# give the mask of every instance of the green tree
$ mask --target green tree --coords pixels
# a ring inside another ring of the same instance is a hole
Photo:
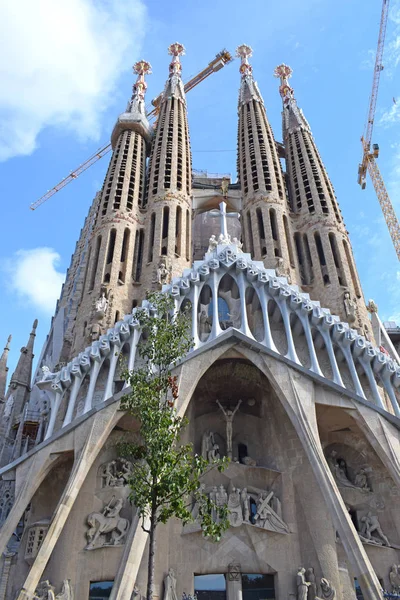
[[[131,372],[125,372],[124,377],[132,390],[122,399],[122,408],[128,411],[140,421],[140,443],[122,443],[118,448],[122,455],[131,459],[133,463],[133,472],[129,482],[130,488],[130,501],[135,505],[142,520],[142,527],[149,535],[149,544],[147,600],[152,600],[153,593],[156,532],[158,524],[165,523],[172,517],[180,519],[184,525],[192,520],[190,501],[194,497],[199,509],[199,518],[204,535],[217,542],[228,526],[227,507],[218,507],[204,494],[201,479],[211,469],[223,470],[227,464],[227,459],[217,460],[210,464],[201,456],[194,453],[192,443],[182,443],[182,434],[188,422],[186,418],[179,416],[175,407],[179,392],[176,376],[171,373],[173,369],[192,347],[189,316],[185,313],[174,311],[174,301],[168,294],[154,293],[149,295],[149,309],[138,309],[137,316],[142,332],[139,354],[142,360],[140,366]],[[212,518],[216,513],[219,519]]]

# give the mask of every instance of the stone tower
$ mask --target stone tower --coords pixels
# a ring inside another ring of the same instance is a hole
[[[332,313],[339,316],[361,332],[370,335],[369,320],[354,259],[350,242],[333,187],[319,153],[309,125],[301,109],[298,108],[293,91],[288,82],[293,70],[286,65],[281,63],[274,71],[275,76],[281,80],[279,90],[283,103],[282,121],[289,196],[292,212],[293,241],[298,265],[297,281],[304,291],[309,292],[311,297],[320,300],[322,305],[330,308]]]
[[[262,260],[267,268],[274,268],[278,266],[288,274],[294,271],[295,264],[291,246],[291,233],[289,211],[283,174],[273,133],[267,118],[264,102],[256,82],[253,78],[252,69],[248,59],[252,54],[252,49],[244,44],[237,48],[237,54],[241,59],[241,84],[239,93],[238,158],[238,175],[241,186],[243,202],[242,209],[242,232],[245,248],[256,260]]]
[[[169,45],[169,54],[173,56],[169,68],[169,75],[159,106],[159,113],[151,151],[147,187],[147,207],[146,236],[144,254],[143,283],[147,289],[155,289],[190,265],[191,251],[191,172],[192,166],[184,87],[181,77],[181,67],[180,58],[186,51],[179,42]]]
[[[120,115],[114,128],[111,137],[113,152],[98,204],[98,208],[88,252],[88,259],[82,300],[76,318],[74,352],[81,350],[91,341],[95,340],[126,313],[131,311],[141,293],[139,283],[143,251],[144,229],[144,215],[143,211],[145,188],[145,179],[147,148],[150,142],[150,128],[145,112],[145,92],[147,87],[144,77],[151,72],[151,65],[143,60],[136,63],[133,68],[138,77],[133,87],[133,96],[125,112]]]
[[[8,369],[7,362],[10,344],[12,335],[10,335],[7,340],[7,342],[0,359],[0,411],[3,402],[4,404],[6,390],[7,378]]]

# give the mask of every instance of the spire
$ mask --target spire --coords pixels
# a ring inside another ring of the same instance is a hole
[[[33,326],[26,346],[21,348],[21,354],[16,368],[11,378],[9,388],[7,394],[7,399],[11,394],[13,397],[13,414],[16,416],[20,414],[28,399],[32,375],[32,365],[34,356],[33,352],[34,344],[38,322],[37,319],[33,322]]]
[[[284,108],[283,115],[283,130],[295,131],[301,129],[305,129],[308,133],[312,133],[310,127],[301,109],[298,108],[294,95],[294,91],[288,81],[293,72],[290,66],[283,63],[274,69],[274,76],[280,79],[280,83],[279,92],[281,96]]]
[[[151,129],[146,116],[145,105],[145,93],[147,88],[147,84],[144,76],[152,73],[150,63],[142,59],[136,62],[133,67],[133,71],[137,76],[136,82],[133,85],[132,97],[125,112],[120,115],[114,128],[111,137],[111,143],[114,150],[116,146],[120,135],[125,131],[135,131],[145,138],[147,145],[150,141]]]
[[[152,72],[150,63],[142,59],[133,65],[133,72],[137,75],[137,79],[132,88],[133,91],[131,100],[127,111],[132,113],[136,111],[145,116],[145,95],[147,88],[147,84],[145,80],[145,75],[151,74]]]
[[[169,66],[169,77],[167,81],[163,95],[162,101],[166,100],[170,96],[181,99],[182,101],[186,101],[184,86],[181,76],[182,66],[179,58],[186,53],[184,46],[176,41],[168,47],[168,54],[172,56],[172,59]]]
[[[252,48],[245,44],[241,44],[236,50],[236,56],[241,59],[241,64],[239,70],[241,74],[241,84],[239,94],[239,105],[247,102],[253,99],[263,104],[263,100],[257,84],[253,78],[252,67],[248,60],[252,56],[253,52]]]
[[[6,387],[7,374],[8,370],[7,363],[9,348],[12,337],[13,336],[9,335],[7,342],[0,359],[0,403],[4,402]]]

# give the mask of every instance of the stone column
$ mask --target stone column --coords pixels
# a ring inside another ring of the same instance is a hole
[[[242,600],[242,580],[241,576],[240,565],[235,563],[231,563],[228,567],[228,574],[226,582],[227,600]]]

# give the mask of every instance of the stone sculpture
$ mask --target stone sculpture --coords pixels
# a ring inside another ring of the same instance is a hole
[[[63,582],[62,589],[60,593],[56,595],[55,592],[55,587],[47,580],[40,582],[37,588],[33,597],[33,600],[73,600],[73,594],[72,589],[70,584],[70,580],[66,579]]]
[[[379,521],[377,516],[373,514],[369,511],[366,516],[361,518],[362,525],[359,533],[360,537],[363,541],[371,542],[380,545],[391,546],[388,539],[383,532]],[[380,539],[375,538],[377,534]],[[375,536],[371,535],[375,532]]]
[[[212,324],[212,320],[208,317],[207,313],[204,309],[200,311],[199,322],[199,334],[201,339],[202,334],[207,335],[211,332]]]
[[[105,294],[105,291],[103,290],[99,299],[95,300],[95,308],[96,312],[101,312],[104,316],[106,313],[108,308],[109,302]]]
[[[298,570],[296,578],[297,592],[297,600],[308,600],[308,591],[310,583],[306,581],[305,574],[305,570],[302,566]]]
[[[279,257],[277,259],[277,265],[275,269],[276,275],[278,277],[285,277],[290,285],[292,283],[291,279],[290,268],[285,266],[285,262],[283,258]]]
[[[364,490],[367,492],[371,492],[368,482],[366,474],[366,469],[363,468],[356,474],[354,484],[355,482],[355,486]]]
[[[171,568],[169,568],[168,572],[164,579],[164,593],[163,600],[178,600],[176,589],[176,578],[174,570]]]
[[[221,232],[218,238],[218,245],[227,245],[231,244],[231,237],[228,233],[225,235],[222,233]]]
[[[215,235],[213,233],[210,238],[209,240],[209,244],[207,252],[212,252],[216,250],[217,248],[218,242]]]
[[[343,301],[345,312],[347,319],[348,322],[351,323],[355,322],[356,318],[356,308],[357,306],[355,301],[351,299],[350,293],[349,291],[345,291],[344,293],[344,297]]]
[[[115,503],[115,496],[110,500],[106,505],[101,513],[95,512],[91,513],[87,518],[87,522],[89,526],[89,530],[86,535],[88,542],[86,549],[90,550],[106,546],[114,546],[122,544],[127,533],[130,524],[129,520],[120,517],[120,512],[123,506],[124,502],[120,497]]]
[[[240,406],[243,400],[239,400],[239,401],[236,407],[233,411],[230,409],[224,409],[220,403],[217,399],[216,402],[223,413],[225,419],[226,425],[226,436],[227,454],[228,458],[232,459],[232,445],[233,425],[233,421],[234,417]]]
[[[7,419],[10,417],[14,403],[14,398],[12,394],[10,394],[9,397],[8,397],[4,407],[3,417],[6,419]]]
[[[170,276],[171,274],[164,261],[160,261],[159,265],[157,269],[157,282],[161,287],[166,284],[170,283]]]
[[[49,367],[45,365],[44,364],[41,368],[42,372],[42,377],[41,382],[49,381],[55,378],[56,374],[51,372]]]
[[[391,570],[389,574],[389,578],[392,588],[392,592],[396,593],[400,593],[400,579],[399,566],[395,564],[391,566]]]
[[[347,472],[347,466],[345,460],[342,458],[337,459],[337,452],[334,450],[332,450],[327,460],[329,466],[335,479],[339,486],[352,488],[361,490],[362,491],[369,492],[370,490],[367,484],[365,473],[365,469],[361,469],[358,474],[359,476],[357,483],[357,475],[354,483],[352,483],[348,477]]]
[[[321,592],[321,598],[317,597],[316,600],[335,600],[336,598],[336,591],[335,589],[326,578],[322,578],[320,582]]]
[[[120,459],[113,460],[100,467],[100,474],[102,481],[102,487],[121,487],[127,484],[132,474],[133,466],[131,462],[123,458],[118,458]]]
[[[229,495],[228,502],[228,510],[229,512],[228,517],[230,525],[236,527],[240,526],[243,522],[243,512],[241,502],[241,498],[240,489],[233,487]]]
[[[235,236],[232,240],[232,244],[236,245],[238,253],[242,253],[243,251],[243,243],[236,237]]]
[[[215,440],[214,433],[210,431],[206,431],[203,435],[202,442],[202,457],[210,463],[211,463],[220,458],[219,447]]]
[[[317,588],[316,579],[313,567],[309,567],[305,572],[305,578],[308,583],[309,583],[307,600],[315,600],[317,595]]]
[[[279,500],[272,491],[269,492],[246,487],[241,490],[233,485],[228,491],[223,485],[206,487],[205,484],[201,484],[200,489],[201,493],[208,495],[209,499],[218,507],[227,506],[229,512],[228,519],[231,526],[238,527],[244,523],[248,525],[254,526],[262,529],[284,534],[289,532],[289,528],[282,519],[281,514],[281,505]],[[198,518],[199,508],[197,501],[192,509],[192,516],[195,521]],[[217,510],[213,509],[212,518],[217,522]],[[255,506],[252,514],[251,506]]]

